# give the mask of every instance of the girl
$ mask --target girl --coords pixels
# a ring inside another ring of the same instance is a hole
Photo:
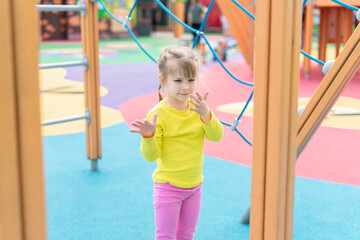
[[[141,151],[145,159],[151,162],[157,161],[157,168],[152,175],[154,183],[153,199],[155,214],[156,240],[171,239],[184,240],[193,238],[200,211],[203,158],[203,148],[204,136],[211,141],[219,141],[223,134],[223,127],[206,103],[208,92],[202,97],[197,91],[194,95],[195,86],[198,76],[199,62],[192,50],[186,47],[168,47],[161,55],[158,60],[160,87],[166,87],[168,95],[149,111],[146,119],[132,122],[134,128],[129,131],[142,134]]]

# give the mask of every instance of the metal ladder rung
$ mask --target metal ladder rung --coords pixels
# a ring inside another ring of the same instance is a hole
[[[67,11],[65,12],[72,11],[81,11],[83,15],[84,16],[85,16],[86,10],[86,6],[84,0],[81,4],[75,5],[61,5],[59,4],[51,5],[42,4],[36,5],[38,11]]]
[[[39,64],[39,69],[46,69],[62,67],[70,67],[79,66],[83,66],[85,67],[85,71],[87,71],[88,67],[88,60],[85,54],[83,61],[77,61],[67,62],[53,63],[43,64]]]
[[[86,109],[86,111],[85,115],[78,115],[71,117],[64,118],[60,118],[52,120],[43,121],[41,124],[42,126],[46,126],[56,124],[67,122],[79,120],[84,119],[86,119],[86,123],[89,124],[90,122],[90,113],[88,109]]]

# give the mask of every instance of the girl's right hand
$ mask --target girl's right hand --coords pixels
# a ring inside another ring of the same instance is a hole
[[[147,138],[151,138],[154,134],[156,129],[157,113],[154,113],[153,119],[152,122],[148,121],[147,119],[141,120],[138,119],[130,123],[137,129],[130,129],[130,132],[139,133],[144,137]]]

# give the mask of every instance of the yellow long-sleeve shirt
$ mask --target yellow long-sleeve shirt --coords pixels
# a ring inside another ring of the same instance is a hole
[[[203,123],[199,114],[188,109],[180,111],[169,106],[163,100],[150,110],[147,116],[148,121],[152,121],[154,113],[158,113],[156,130],[153,138],[144,138],[143,136],[140,149],[145,159],[151,162],[157,161],[157,168],[153,174],[153,178],[154,182],[165,183],[169,183],[175,186],[183,188],[192,188],[202,183],[203,179],[202,171],[204,158],[203,153],[203,148],[204,136],[211,141],[219,141],[223,135],[223,127],[218,119],[211,112],[211,119],[208,123]],[[193,107],[191,103],[189,107]]]

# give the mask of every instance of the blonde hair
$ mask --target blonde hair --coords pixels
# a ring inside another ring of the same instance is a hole
[[[169,47],[164,50],[160,56],[158,60],[158,64],[159,74],[166,80],[169,74],[174,74],[177,70],[182,77],[189,78],[198,78],[198,73],[200,62],[192,49],[188,47],[184,47]],[[159,101],[161,101],[162,97],[160,94],[161,85],[160,84],[158,89],[159,97]]]

